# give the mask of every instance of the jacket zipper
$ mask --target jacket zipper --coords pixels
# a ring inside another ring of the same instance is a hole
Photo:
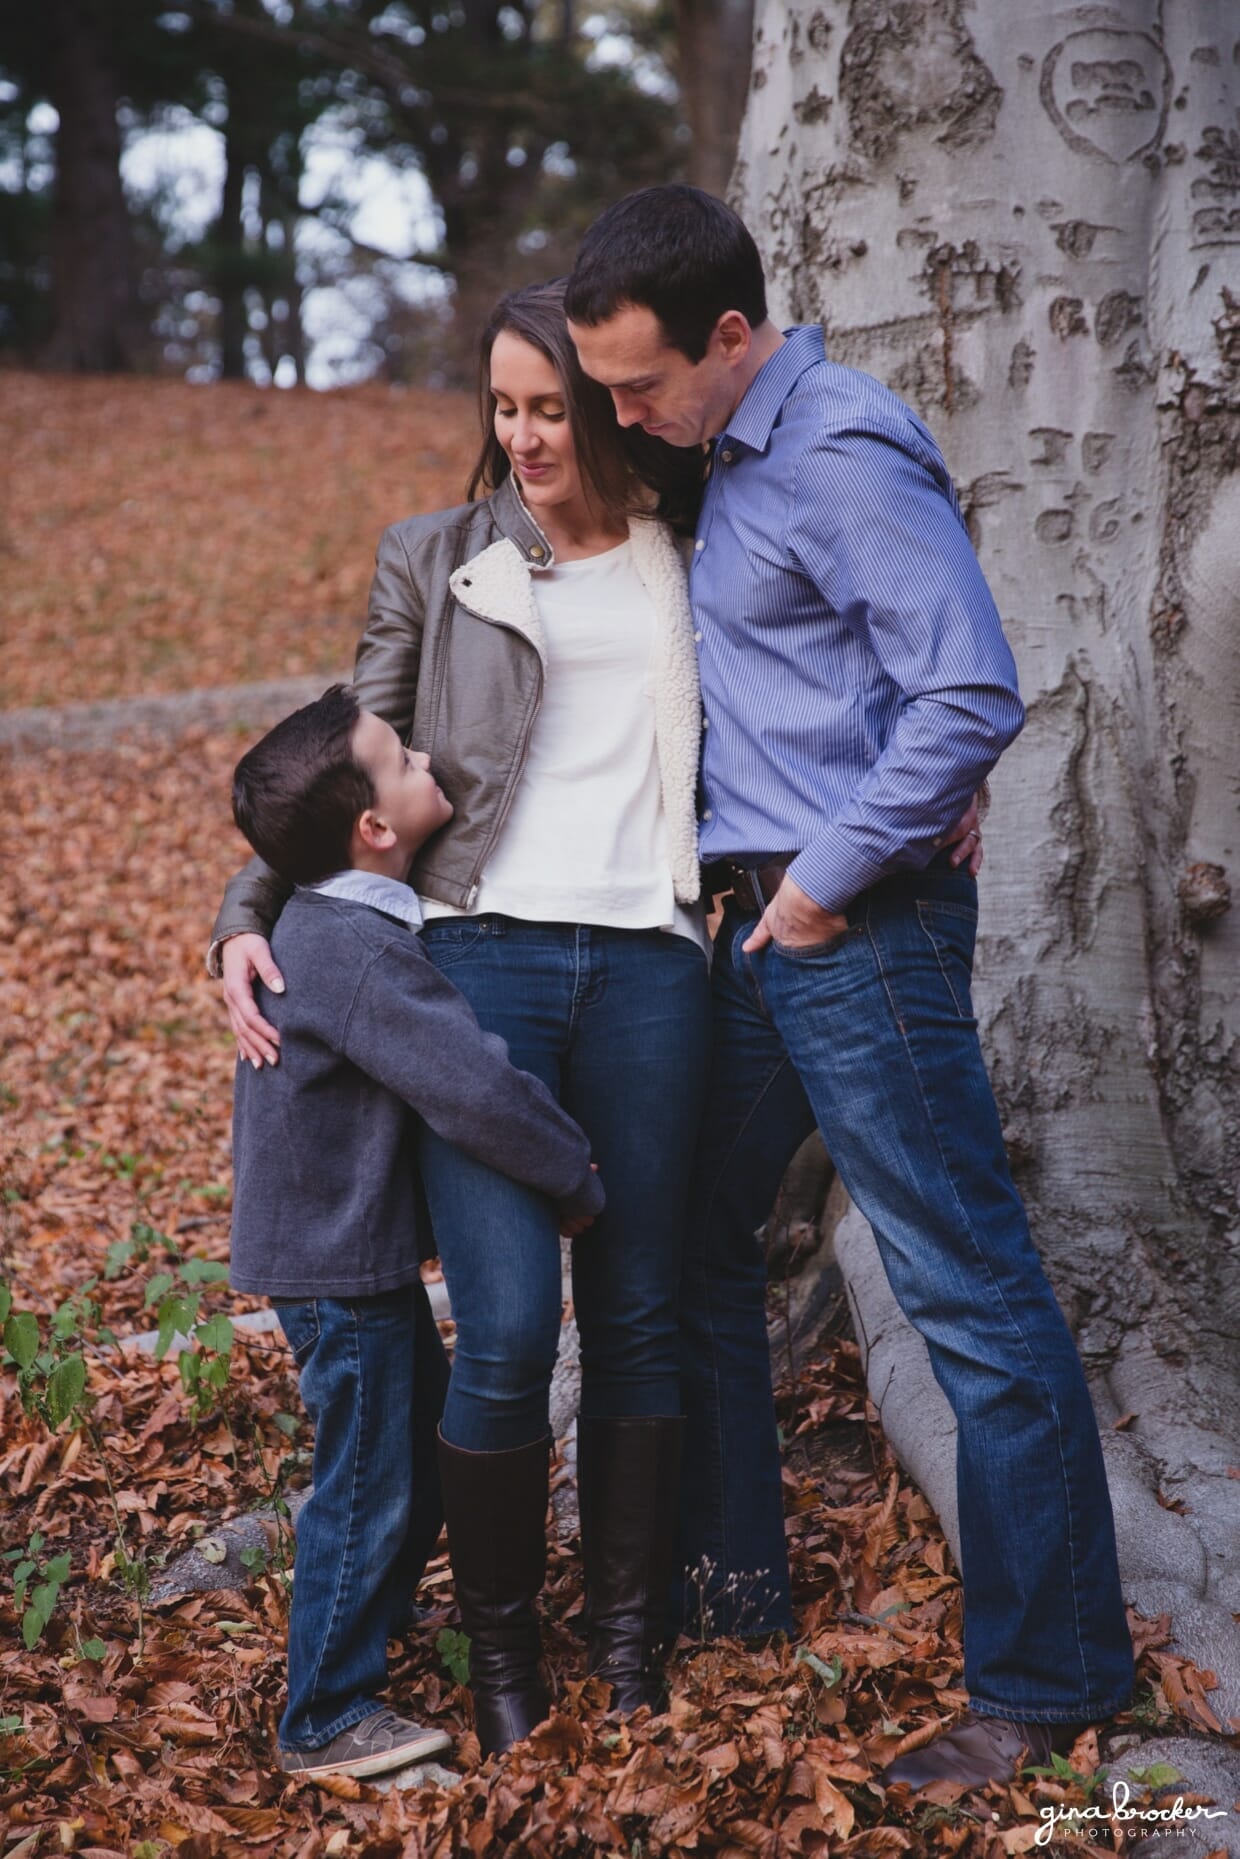
[[[542,657],[521,629],[506,622],[479,613],[456,595],[459,604],[485,623],[497,626],[521,639],[534,653],[538,666],[538,682],[536,696],[523,733],[520,754],[512,773],[491,833],[474,866],[464,908],[471,909],[478,895],[481,875],[510,811],[520,777],[526,765],[534,718],[541,704],[545,680]]]

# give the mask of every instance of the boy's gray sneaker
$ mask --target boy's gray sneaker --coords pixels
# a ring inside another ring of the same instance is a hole
[[[323,1777],[341,1775],[361,1779],[405,1767],[451,1747],[451,1737],[441,1730],[425,1728],[383,1707],[341,1733],[328,1744],[312,1750],[278,1749],[278,1767],[285,1773],[310,1781]]]

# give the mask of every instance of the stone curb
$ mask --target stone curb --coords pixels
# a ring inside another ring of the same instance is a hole
[[[333,680],[332,674],[324,674],[230,686],[199,688],[168,694],[0,712],[0,747],[28,753],[49,749],[96,750],[129,735],[178,735],[192,728],[249,728],[270,722],[318,696]]]

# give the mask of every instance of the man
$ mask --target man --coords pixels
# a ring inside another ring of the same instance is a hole
[[[790,1156],[816,1122],[849,1193],[873,1226],[893,1291],[922,1336],[956,1416],[966,1675],[972,1706],[957,1726],[886,1771],[888,1782],[1005,1780],[1126,1703],[1133,1671],[1098,1432],[1079,1360],[1036,1253],[1009,1171],[969,999],[977,888],[943,849],[964,806],[1023,723],[1014,666],[937,446],[912,411],[871,378],[827,361],[819,327],[780,332],[768,319],[760,257],[743,223],[722,203],[692,187],[663,186],[636,193],[605,212],[587,234],[567,291],[569,325],[585,370],[611,391],[619,419],[682,446],[714,442],[690,576],[705,713],[701,850],[715,892],[731,891],[714,955],[716,1065],[698,1159],[682,1296],[687,1437],[682,1540],[695,1604],[717,1632],[791,1627],[777,1444],[764,1316],[765,1269],[755,1238]]]

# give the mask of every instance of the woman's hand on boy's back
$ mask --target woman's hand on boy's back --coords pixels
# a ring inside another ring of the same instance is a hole
[[[279,1032],[260,1013],[255,1000],[255,981],[260,980],[275,993],[284,993],[284,982],[266,939],[255,933],[242,933],[224,941],[221,959],[224,997],[231,1027],[241,1058],[260,1070],[265,1062],[274,1066],[278,1062]]]

